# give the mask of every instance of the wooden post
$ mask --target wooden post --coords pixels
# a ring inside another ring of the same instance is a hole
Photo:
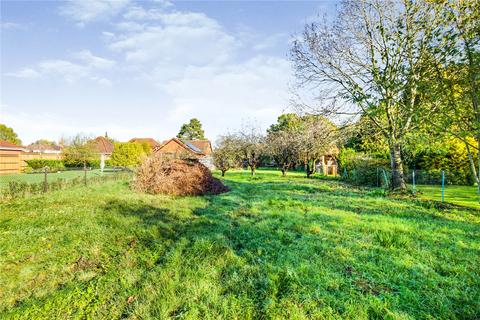
[[[48,191],[48,177],[47,179],[48,172],[48,168],[46,165],[44,168],[44,186],[43,191],[46,192]]]
[[[85,161],[84,164],[84,185],[87,186],[87,166]]]

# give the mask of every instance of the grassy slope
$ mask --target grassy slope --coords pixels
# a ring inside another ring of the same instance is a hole
[[[480,318],[480,218],[477,211],[428,209],[405,201],[380,198],[367,191],[348,189],[339,184],[293,176],[286,179],[273,172],[263,172],[253,179],[244,172],[227,174],[226,181],[233,191],[219,196],[178,198],[134,194],[125,183],[117,182],[60,192],[1,205],[0,222],[0,318],[15,316],[22,318],[84,317],[105,318],[197,318],[201,319],[238,318],[388,318],[395,319],[434,318]]]

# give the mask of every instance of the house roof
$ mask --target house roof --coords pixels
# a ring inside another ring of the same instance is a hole
[[[102,136],[100,136],[94,139],[95,147],[98,152],[102,154],[110,154],[113,152],[114,146],[112,142],[106,138]]]
[[[213,150],[212,149],[211,142],[208,140],[182,140],[185,142],[190,144],[194,146],[198,149],[201,150],[202,153],[206,155],[210,155],[211,154]]]
[[[200,149],[189,141],[185,140],[181,140],[178,138],[174,137],[169,140],[164,141],[161,146],[157,147],[154,151],[156,152],[159,151],[165,146],[172,141],[176,142],[178,144],[188,151],[198,155],[205,155],[205,153],[203,153],[201,149]]]
[[[151,146],[152,150],[156,148],[161,146],[161,144],[154,139],[152,138],[133,138],[128,141],[130,142],[147,143]]]
[[[29,150],[36,150],[45,151],[49,150],[56,151],[61,151],[63,148],[61,146],[55,145],[41,144],[35,143],[37,144],[31,144],[26,147]]]
[[[25,148],[4,140],[0,140],[0,149],[7,150],[16,150],[21,151],[25,150]]]

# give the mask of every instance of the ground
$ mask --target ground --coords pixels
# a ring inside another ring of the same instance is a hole
[[[253,179],[247,172],[227,172],[225,182],[232,191],[218,196],[178,198],[140,194],[130,191],[128,183],[118,181],[87,187],[80,187],[2,204],[0,208],[0,318],[41,319],[63,318],[202,319],[302,319],[306,318],[387,319],[480,319],[480,212],[466,207],[439,209],[427,202],[384,197],[378,190],[353,188],[334,181],[304,178],[299,173],[283,179],[276,171],[262,171]]]
[[[10,181],[14,181],[32,183],[44,182],[44,173],[22,173],[20,174],[16,174],[0,175],[0,188],[6,186]],[[71,179],[84,176],[84,170],[70,170],[68,171],[62,171],[58,172],[48,173],[48,181],[51,182],[61,178],[64,179]],[[87,170],[87,177],[92,177],[102,175],[100,169]],[[112,170],[106,170],[103,174],[109,174],[113,172]]]

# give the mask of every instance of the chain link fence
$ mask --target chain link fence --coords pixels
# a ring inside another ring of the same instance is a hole
[[[466,176],[464,172],[451,172],[443,170],[421,170],[407,169],[403,171],[403,176],[408,189],[416,196],[421,199],[436,201],[474,208],[480,210],[480,194],[476,184]],[[379,167],[375,168],[365,168],[348,170],[345,168],[340,171],[342,180],[358,185],[382,188],[387,189],[391,189],[393,179],[392,174],[392,170],[384,167]]]

